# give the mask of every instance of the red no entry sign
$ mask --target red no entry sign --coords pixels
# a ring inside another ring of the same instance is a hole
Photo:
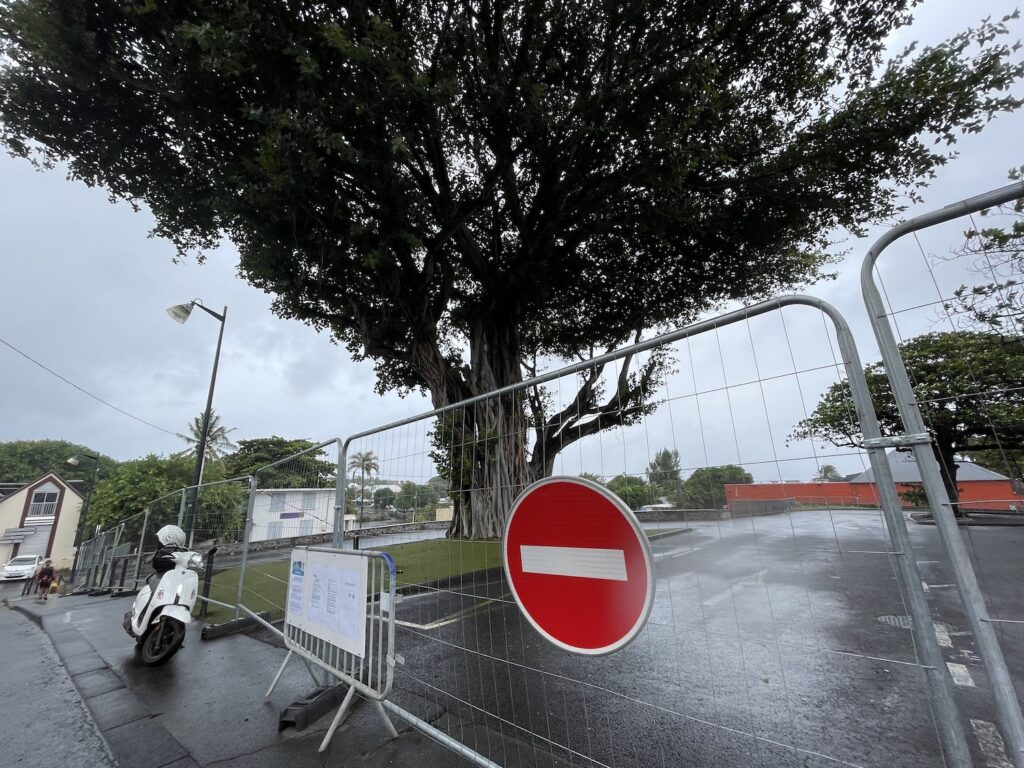
[[[552,477],[538,481],[525,490],[514,503],[505,530],[503,542],[503,563],[513,596],[530,623],[551,642],[572,652],[594,655],[610,653],[629,643],[646,623],[653,600],[653,560],[647,539],[630,509],[607,488],[577,477]]]

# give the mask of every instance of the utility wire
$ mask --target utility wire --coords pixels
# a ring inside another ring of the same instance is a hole
[[[176,437],[182,437],[179,433],[168,430],[154,424],[136,416],[91,393],[30,356],[2,338],[0,338],[0,342],[18,354],[72,387],[86,395],[116,411],[147,426]]]

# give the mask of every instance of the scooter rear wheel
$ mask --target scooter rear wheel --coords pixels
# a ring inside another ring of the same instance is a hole
[[[156,666],[166,663],[180,648],[185,638],[185,626],[180,622],[174,619],[162,618],[156,627],[152,628],[146,636],[142,643],[141,650],[142,659],[147,665]]]

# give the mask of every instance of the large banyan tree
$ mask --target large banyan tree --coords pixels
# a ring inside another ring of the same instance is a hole
[[[338,2],[327,0],[11,0],[0,8],[0,138],[13,153],[69,167],[71,176],[152,210],[158,234],[199,257],[226,236],[239,248],[241,276],[275,296],[275,312],[328,331],[356,356],[376,360],[380,390],[423,388],[438,407],[521,380],[535,360],[573,357],[622,345],[646,330],[682,323],[723,302],[764,296],[815,280],[829,261],[827,236],[837,227],[853,228],[895,213],[894,191],[913,191],[945,159],[961,131],[978,131],[993,114],[1018,106],[1008,90],[1023,72],[1006,40],[1011,20],[984,22],[938,46],[885,59],[884,40],[910,21],[911,0],[658,0]],[[496,398],[438,426],[439,441],[469,448],[446,465],[458,507],[453,534],[495,536],[514,490],[550,469],[554,455],[572,441],[637,418],[646,392],[668,363],[657,356],[628,376],[583,375],[577,400],[560,413],[539,392],[520,399]]]

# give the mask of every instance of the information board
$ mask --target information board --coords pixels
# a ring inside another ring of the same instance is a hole
[[[367,558],[356,555],[293,549],[290,561],[286,611],[286,623],[361,657],[365,655],[367,588]]]

